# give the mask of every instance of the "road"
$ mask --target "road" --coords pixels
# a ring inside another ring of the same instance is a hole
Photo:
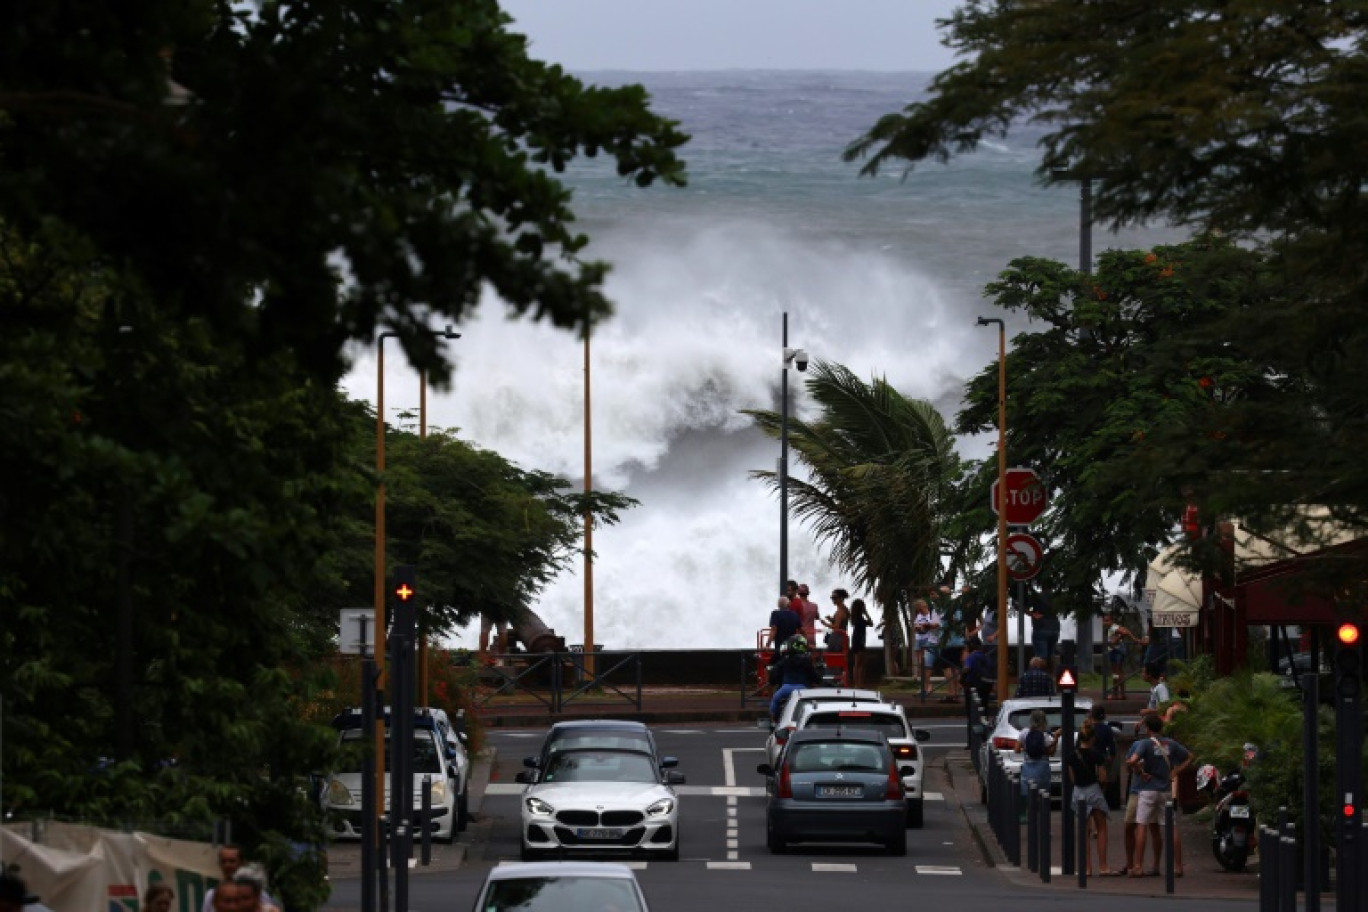
[[[1136,896],[1133,903],[1114,896],[1032,892],[987,866],[955,804],[944,799],[935,761],[947,749],[964,747],[964,725],[940,720],[913,721],[933,734],[925,748],[932,766],[926,780],[925,827],[909,831],[907,857],[886,857],[878,849],[831,846],[800,847],[783,856],[772,856],[765,845],[763,778],[754,769],[763,759],[764,732],[754,727],[715,725],[675,725],[654,727],[662,754],[678,757],[689,782],[680,788],[682,855],[680,862],[632,862],[654,912],[737,908],[751,900],[767,907],[838,912],[854,899],[864,906],[906,908],[911,894],[940,908],[984,908],[1010,903],[1013,911],[1049,908],[1052,912],[1093,911],[1100,900],[1117,909],[1153,907],[1154,899]],[[522,767],[522,758],[537,752],[541,731],[494,730],[488,735],[498,757],[478,821],[464,837],[470,840],[466,862],[457,870],[410,877],[410,909],[425,912],[469,909],[488,869],[495,864],[519,859],[519,786],[512,779]],[[328,908],[339,911],[359,909],[358,881],[352,878],[336,880]],[[1179,900],[1186,909],[1248,912],[1248,903]]]

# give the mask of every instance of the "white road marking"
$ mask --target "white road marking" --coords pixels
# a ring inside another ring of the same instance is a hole
[[[730,838],[726,840],[728,850],[729,849],[739,849],[739,840],[734,838]]]
[[[916,873],[930,875],[948,875],[957,876],[962,875],[962,871],[959,867],[955,866],[921,865],[915,865]]]
[[[727,807],[727,815],[733,818],[737,816],[737,808],[733,807]]]
[[[706,864],[708,870],[751,870],[751,862],[731,861],[708,861]]]
[[[818,863],[814,862],[810,866],[813,872],[857,873],[858,869],[857,864]]]
[[[923,795],[924,800],[933,801],[945,801],[943,793],[937,792],[924,792]]]
[[[705,732],[701,730],[689,729],[661,729],[660,733],[671,734],[687,735],[698,734],[704,734]]]
[[[525,786],[518,783],[490,783],[485,790],[485,795],[516,795],[521,794]]]

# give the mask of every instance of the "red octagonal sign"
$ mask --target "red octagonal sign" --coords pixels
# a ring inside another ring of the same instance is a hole
[[[1044,512],[1048,504],[1048,496],[1044,486],[1033,469],[1017,467],[1007,470],[1005,476],[1006,498],[1006,520],[1009,525],[1028,525],[1036,521]],[[999,495],[999,484],[996,480],[992,486],[990,504],[995,514],[999,512],[999,504],[1002,499]]]

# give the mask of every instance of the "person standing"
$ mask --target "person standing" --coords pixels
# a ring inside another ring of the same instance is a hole
[[[816,649],[816,629],[819,616],[819,610],[817,605],[810,597],[810,587],[804,583],[799,585],[798,592],[801,602],[797,608],[801,621],[801,630],[808,643],[809,650]]]
[[[987,606],[982,613],[978,627],[977,633],[983,644],[983,651],[989,661],[995,663],[999,629],[995,607]]]
[[[794,634],[799,632],[801,624],[801,618],[791,608],[790,599],[784,596],[780,596],[775,610],[771,611],[769,622],[769,629],[765,647],[777,649],[787,642]]]
[[[1032,790],[1049,789],[1051,782],[1051,775],[1049,759],[1055,752],[1056,738],[1047,729],[1047,718],[1043,709],[1035,709],[1030,714],[1028,728],[1020,731],[1018,737],[1018,746],[1023,755],[1020,771],[1020,784],[1023,797],[1029,797]],[[1024,803],[1021,811],[1023,820],[1026,812]]]
[[[996,668],[982,649],[981,640],[976,636],[966,637],[967,654],[963,662],[962,683],[966,689],[971,689],[978,694],[982,711],[987,716],[991,711],[993,692],[996,681]]]
[[[1192,763],[1192,757],[1185,747],[1172,739],[1161,737],[1164,722],[1152,713],[1141,720],[1144,733],[1132,746],[1126,762],[1132,772],[1132,790],[1137,795],[1135,824],[1134,853],[1130,860],[1130,877],[1158,876],[1161,852],[1160,827],[1165,803],[1171,794],[1172,782]],[[1143,864],[1147,840],[1152,840],[1153,868],[1145,869]],[[1182,874],[1175,841],[1175,874]]]
[[[936,660],[941,623],[940,617],[931,611],[929,603],[926,599],[919,598],[913,602],[914,656],[920,680],[921,691],[920,696],[924,701],[930,692],[930,680],[932,667]]]
[[[965,648],[965,620],[961,606],[949,601],[950,586],[941,586],[939,600],[944,607],[936,612],[942,620],[935,668],[944,674],[947,685],[947,695],[941,698],[942,703],[958,703],[962,698],[959,679]]]
[[[1128,642],[1138,642],[1133,633],[1127,628],[1119,623],[1111,613],[1104,613],[1102,619],[1108,647],[1108,659],[1111,671],[1111,692],[1107,695],[1106,699],[1123,699],[1125,695],[1125,687],[1124,664],[1128,649]]]
[[[1059,618],[1051,611],[1049,596],[1041,590],[1035,589],[1028,594],[1028,613],[1032,620],[1032,647],[1034,657],[1043,659],[1047,669],[1051,669],[1053,656],[1060,636],[1061,626]]]
[[[886,677],[898,676],[902,669],[903,630],[899,618],[896,604],[885,604],[881,619],[876,627],[884,644],[884,673]]]
[[[1096,724],[1092,718],[1086,718],[1080,728],[1078,748],[1069,754],[1068,774],[1073,784],[1073,798],[1075,802],[1083,802],[1086,813],[1091,821],[1097,848],[1098,870],[1102,876],[1120,875],[1124,872],[1110,870],[1108,859],[1108,843],[1107,824],[1109,816],[1109,807],[1103,792],[1103,786],[1107,780],[1107,760],[1096,747]],[[1092,854],[1088,852],[1088,874],[1093,875]]]
[[[1030,660],[1028,670],[1019,678],[1015,691],[1015,697],[1043,697],[1056,695],[1055,681],[1046,669],[1045,659],[1037,656]]]
[[[864,600],[857,598],[851,602],[850,622],[852,630],[850,648],[852,667],[851,685],[855,687],[862,686],[865,681],[864,667],[866,659],[865,655],[867,630],[874,622],[869,614]]]
[[[1151,687],[1149,699],[1144,712],[1158,714],[1163,704],[1169,702],[1171,695],[1167,684],[1162,666],[1156,663],[1150,663],[1145,666],[1144,673],[1144,679]]]
[[[1106,759],[1106,777],[1103,782],[1104,792],[1108,799],[1109,806],[1115,809],[1121,807],[1120,797],[1121,765],[1115,729],[1108,723],[1106,706],[1096,703],[1090,711],[1090,717],[1094,724],[1094,736],[1093,745]]]

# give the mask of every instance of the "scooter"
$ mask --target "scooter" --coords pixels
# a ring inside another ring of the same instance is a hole
[[[1255,813],[1250,804],[1248,791],[1244,787],[1246,779],[1242,770],[1234,770],[1221,777],[1213,765],[1205,765],[1199,769],[1196,784],[1198,791],[1211,788],[1215,802],[1212,832],[1212,847],[1215,858],[1226,870],[1237,871],[1243,870],[1256,841],[1257,826]],[[1245,755],[1246,766],[1257,754],[1257,748],[1246,744]]]

